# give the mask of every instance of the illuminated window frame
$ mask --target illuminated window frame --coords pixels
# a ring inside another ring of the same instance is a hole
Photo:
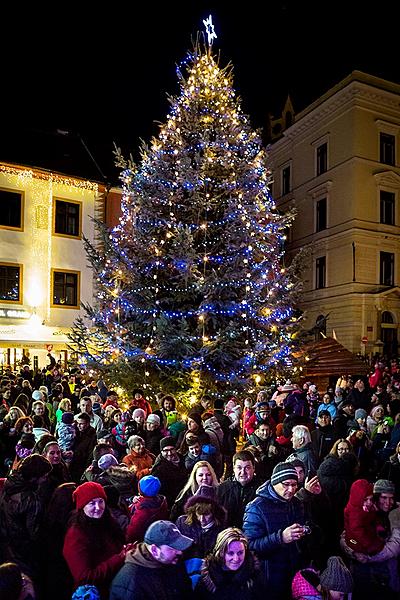
[[[21,223],[20,227],[16,227],[4,225],[0,225],[0,229],[8,230],[12,231],[23,232],[24,230],[24,219],[25,197],[25,192],[19,189],[14,189],[0,186],[1,191],[9,192],[19,194],[21,198],[21,209],[20,213],[21,219]]]
[[[19,268],[19,289],[18,300],[9,300],[1,299],[0,297],[0,304],[6,303],[7,304],[15,304],[20,305],[22,304],[23,292],[23,265],[19,263],[13,263],[1,261],[0,266],[8,266],[16,268]]]
[[[52,232],[53,236],[61,237],[70,239],[79,240],[82,238],[82,202],[77,201],[69,199],[58,197],[53,197],[53,211],[52,228]],[[79,206],[79,228],[78,235],[67,234],[63,233],[56,232],[55,228],[56,226],[56,203],[57,201],[69,204],[74,204]]]
[[[80,308],[80,295],[81,275],[80,271],[71,270],[62,268],[53,269],[52,267],[51,272],[51,291],[50,304],[51,308],[73,309],[75,310]],[[73,274],[77,275],[77,304],[75,305],[58,304],[53,302],[54,294],[54,276],[56,273],[69,274]]]

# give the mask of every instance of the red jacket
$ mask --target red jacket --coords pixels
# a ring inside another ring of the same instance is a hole
[[[169,511],[165,497],[161,495],[151,497],[143,496],[139,496],[133,505],[133,513],[126,532],[126,542],[139,542],[143,541],[144,535],[149,525],[158,520],[168,520],[169,516]]]
[[[367,554],[375,554],[382,550],[384,544],[384,540],[378,536],[379,519],[376,511],[366,512],[362,509],[365,498],[372,495],[373,491],[373,485],[364,479],[359,479],[353,483],[351,487],[349,500],[344,511],[344,521],[346,540],[347,545],[356,552]]]
[[[109,587],[113,578],[124,563],[125,555],[121,542],[109,537],[100,544],[90,545],[90,544],[83,530],[77,525],[72,525],[67,531],[64,542],[63,554],[73,578],[75,587],[86,584],[91,584],[97,586],[100,592],[102,598],[108,598]]]

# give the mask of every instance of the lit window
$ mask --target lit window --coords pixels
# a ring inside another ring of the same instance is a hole
[[[63,271],[53,270],[52,285],[52,305],[59,307],[79,308],[79,295],[80,273],[76,271]]]
[[[22,269],[21,265],[5,263],[0,263],[0,302],[6,302],[21,303],[21,291]]]

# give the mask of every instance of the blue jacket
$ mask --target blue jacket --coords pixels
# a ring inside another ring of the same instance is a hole
[[[291,581],[298,570],[306,565],[306,558],[303,554],[302,542],[295,542],[284,544],[282,540],[282,531],[294,523],[304,525],[306,521],[305,507],[295,496],[289,502],[276,495],[269,481],[259,487],[256,492],[257,496],[245,509],[243,529],[249,540],[249,546],[259,557],[267,586],[269,600],[289,597]]]

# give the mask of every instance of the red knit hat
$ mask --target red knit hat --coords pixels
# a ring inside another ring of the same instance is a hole
[[[106,493],[102,485],[98,483],[94,482],[85,482],[77,487],[72,496],[74,501],[76,504],[76,508],[79,509],[83,508],[87,503],[96,498],[102,498],[107,501]]]

